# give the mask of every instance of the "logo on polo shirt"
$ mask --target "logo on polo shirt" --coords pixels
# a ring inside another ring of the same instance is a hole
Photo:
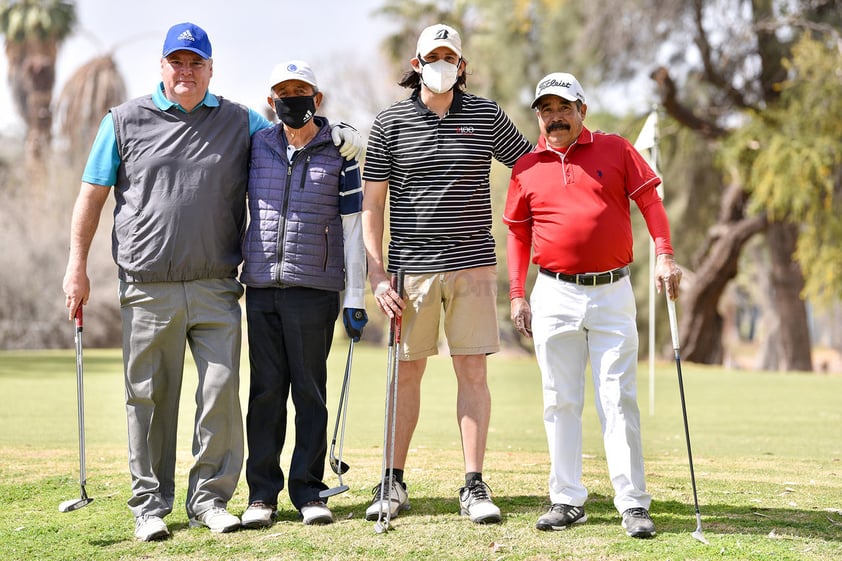
[[[473,135],[475,131],[474,127],[470,126],[460,126],[456,127],[456,129],[457,134],[466,135]]]

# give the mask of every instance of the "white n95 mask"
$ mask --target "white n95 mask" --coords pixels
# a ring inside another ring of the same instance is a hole
[[[442,60],[429,63],[425,62],[419,56],[419,61],[422,67],[421,74],[421,80],[432,92],[439,94],[449,91],[455,85],[458,75],[458,66]]]

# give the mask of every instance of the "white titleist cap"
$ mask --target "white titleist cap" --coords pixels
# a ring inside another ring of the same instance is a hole
[[[462,58],[462,48],[460,34],[453,28],[444,24],[436,24],[425,28],[420,35],[417,44],[417,55],[422,58],[426,56],[435,49],[442,46],[446,47],[453,51],[458,57]]]
[[[585,95],[583,90],[577,79],[572,74],[566,73],[551,73],[540,80],[536,88],[535,97],[532,103],[531,107],[535,107],[541,97],[548,95],[555,95],[563,98],[569,101],[579,101],[585,104]]]
[[[276,65],[270,76],[270,89],[280,83],[289,80],[299,80],[312,85],[314,89],[318,90],[318,86],[314,72],[308,63],[302,60],[293,60]]]

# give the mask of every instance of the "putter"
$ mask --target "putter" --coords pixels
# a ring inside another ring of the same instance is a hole
[[[386,388],[383,453],[379,509],[378,518],[374,527],[376,533],[384,533],[391,529],[391,470],[393,469],[398,387],[399,359],[399,351],[401,332],[401,315],[396,315],[391,319],[388,346],[388,356]],[[397,274],[392,277],[392,286],[397,292],[399,296],[403,296],[404,270],[398,270]],[[383,510],[384,501],[387,506],[386,511]],[[387,489],[387,479],[389,484]]]
[[[676,365],[682,411],[691,479],[697,525],[692,537],[702,543],[709,544],[702,532],[701,516],[696,486],[691,447],[683,384],[682,373],[680,359],[680,350],[676,315],[675,302],[670,298],[667,290],[665,290],[667,303],[670,327]]]
[[[81,303],[76,310],[75,319],[75,350],[76,360],[78,427],[79,439],[80,479],[80,497],[64,501],[58,507],[59,512],[69,512],[77,510],[91,503],[93,499],[87,495],[85,487],[86,483],[85,454],[84,409],[83,369],[82,352],[83,312]]]
[[[338,477],[339,486],[320,491],[319,496],[325,498],[339,494],[349,490],[349,486],[344,484],[341,476],[349,470],[349,466],[342,460],[344,444],[345,428],[345,423],[347,415],[347,410],[349,383],[353,355],[354,343],[354,338],[350,342],[337,413],[333,435],[330,448],[329,463],[332,470]],[[338,458],[335,454],[335,448],[341,420],[341,432],[339,438],[339,453]]]

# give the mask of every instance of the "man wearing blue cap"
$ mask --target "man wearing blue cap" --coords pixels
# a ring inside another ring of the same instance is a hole
[[[240,520],[225,509],[235,490],[243,464],[244,447],[239,392],[241,317],[239,300],[244,290],[235,277],[242,257],[240,244],[246,221],[245,199],[251,134],[272,124],[254,111],[207,91],[213,68],[211,43],[204,30],[191,22],[174,25],[166,35],[161,58],[162,81],[153,93],[113,107],[102,121],[83,174],[81,188],[72,214],[70,254],[63,286],[71,319],[91,295],[86,269],[87,255],[111,186],[116,200],[111,250],[117,264],[122,317],[127,420],[132,496],[127,503],[136,520],[135,537],[142,541],[162,539],[170,534],[163,518],[173,510],[177,425],[185,349],[189,345],[198,373],[193,447],[194,464],[190,470],[185,504],[191,526],[206,526],[213,532],[229,532],[240,527]],[[333,138],[345,157],[355,158],[362,141],[353,129],[334,129]]]

